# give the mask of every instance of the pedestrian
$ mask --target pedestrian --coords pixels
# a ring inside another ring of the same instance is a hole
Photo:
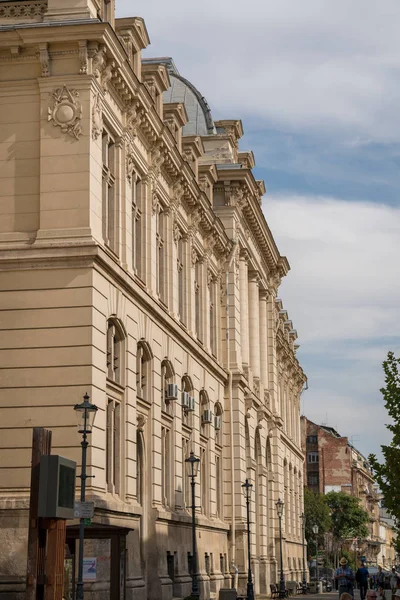
[[[377,590],[376,600],[383,600],[385,599],[384,595],[384,591],[382,586],[379,586]]]
[[[383,588],[384,588],[385,582],[385,576],[382,569],[382,565],[378,565],[378,573],[376,574],[375,583],[376,589]]]
[[[394,566],[392,569],[390,579],[390,585],[392,592],[393,595],[395,595],[397,589],[398,577]]]
[[[339,599],[341,598],[342,594],[346,593],[353,597],[354,597],[354,578],[353,571],[347,566],[348,562],[346,558],[342,557],[339,561],[340,567],[336,570],[334,579],[338,584]]]
[[[358,584],[360,590],[360,594],[361,600],[365,600],[367,592],[368,586],[369,572],[364,562],[362,562],[356,573],[355,578]]]

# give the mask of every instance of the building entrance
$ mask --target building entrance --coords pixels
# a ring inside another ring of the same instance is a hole
[[[131,529],[94,523],[85,528],[84,578],[85,586],[85,598],[92,596],[93,600],[125,600],[126,576],[126,538]],[[72,525],[67,527],[66,538],[66,544],[64,594],[65,600],[76,600],[76,592],[77,564],[79,532],[79,525]]]

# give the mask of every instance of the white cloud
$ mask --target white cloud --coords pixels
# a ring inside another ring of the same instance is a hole
[[[347,202],[328,198],[291,197],[267,196],[264,202],[264,212],[282,253],[288,255],[292,270],[282,285],[282,293],[286,304],[291,304],[295,313],[292,317],[303,341],[309,343],[318,340],[375,339],[400,336],[400,322],[397,316],[400,303],[399,255],[400,239],[400,208],[375,204]]]
[[[354,442],[364,453],[379,452],[379,445],[389,440],[385,425],[388,419],[379,390],[383,383],[381,364],[389,350],[400,351],[400,323],[398,316],[400,301],[399,258],[400,236],[400,208],[366,203],[353,203],[331,198],[296,196],[271,196],[264,200],[264,212],[281,252],[288,255],[292,269],[283,283],[280,292],[289,315],[298,331],[301,345],[298,356],[304,366],[310,365],[309,390],[304,393],[304,409],[307,415],[318,422],[326,420],[343,434],[359,436]]]
[[[295,0],[248,0],[245,5],[239,0],[205,0],[189,3],[185,0],[149,0],[140,7],[140,14],[145,18],[153,44],[147,55],[173,55],[182,74],[190,79],[207,97],[212,107],[223,107],[225,117],[242,117],[248,114],[256,115],[276,125],[298,129],[323,128],[347,136],[349,125],[353,131],[350,139],[360,136],[381,140],[399,140],[400,124],[397,117],[400,92],[399,78],[400,52],[398,29],[400,6],[396,0],[384,0],[378,3],[373,0],[335,0],[308,0],[302,3]],[[119,0],[117,5],[120,15],[131,15],[133,5],[127,0]]]

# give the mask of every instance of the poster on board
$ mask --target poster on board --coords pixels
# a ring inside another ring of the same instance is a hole
[[[84,558],[83,561],[83,581],[96,581],[97,571],[97,558]]]

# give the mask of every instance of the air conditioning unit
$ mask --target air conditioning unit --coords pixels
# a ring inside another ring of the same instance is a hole
[[[195,409],[195,398],[190,396],[189,397],[189,403],[188,410],[190,411],[194,411]]]
[[[178,385],[176,384],[168,384],[167,386],[166,395],[166,399],[171,400],[176,400],[178,397]]]
[[[222,418],[220,415],[216,415],[215,417],[214,415],[214,426],[216,430],[220,430],[222,426]]]
[[[181,392],[181,401],[182,407],[188,410],[189,408],[190,401],[190,397],[188,393],[186,392]]]
[[[212,411],[208,409],[205,409],[201,416],[201,420],[202,424],[211,424],[212,422],[213,414],[212,416]]]

